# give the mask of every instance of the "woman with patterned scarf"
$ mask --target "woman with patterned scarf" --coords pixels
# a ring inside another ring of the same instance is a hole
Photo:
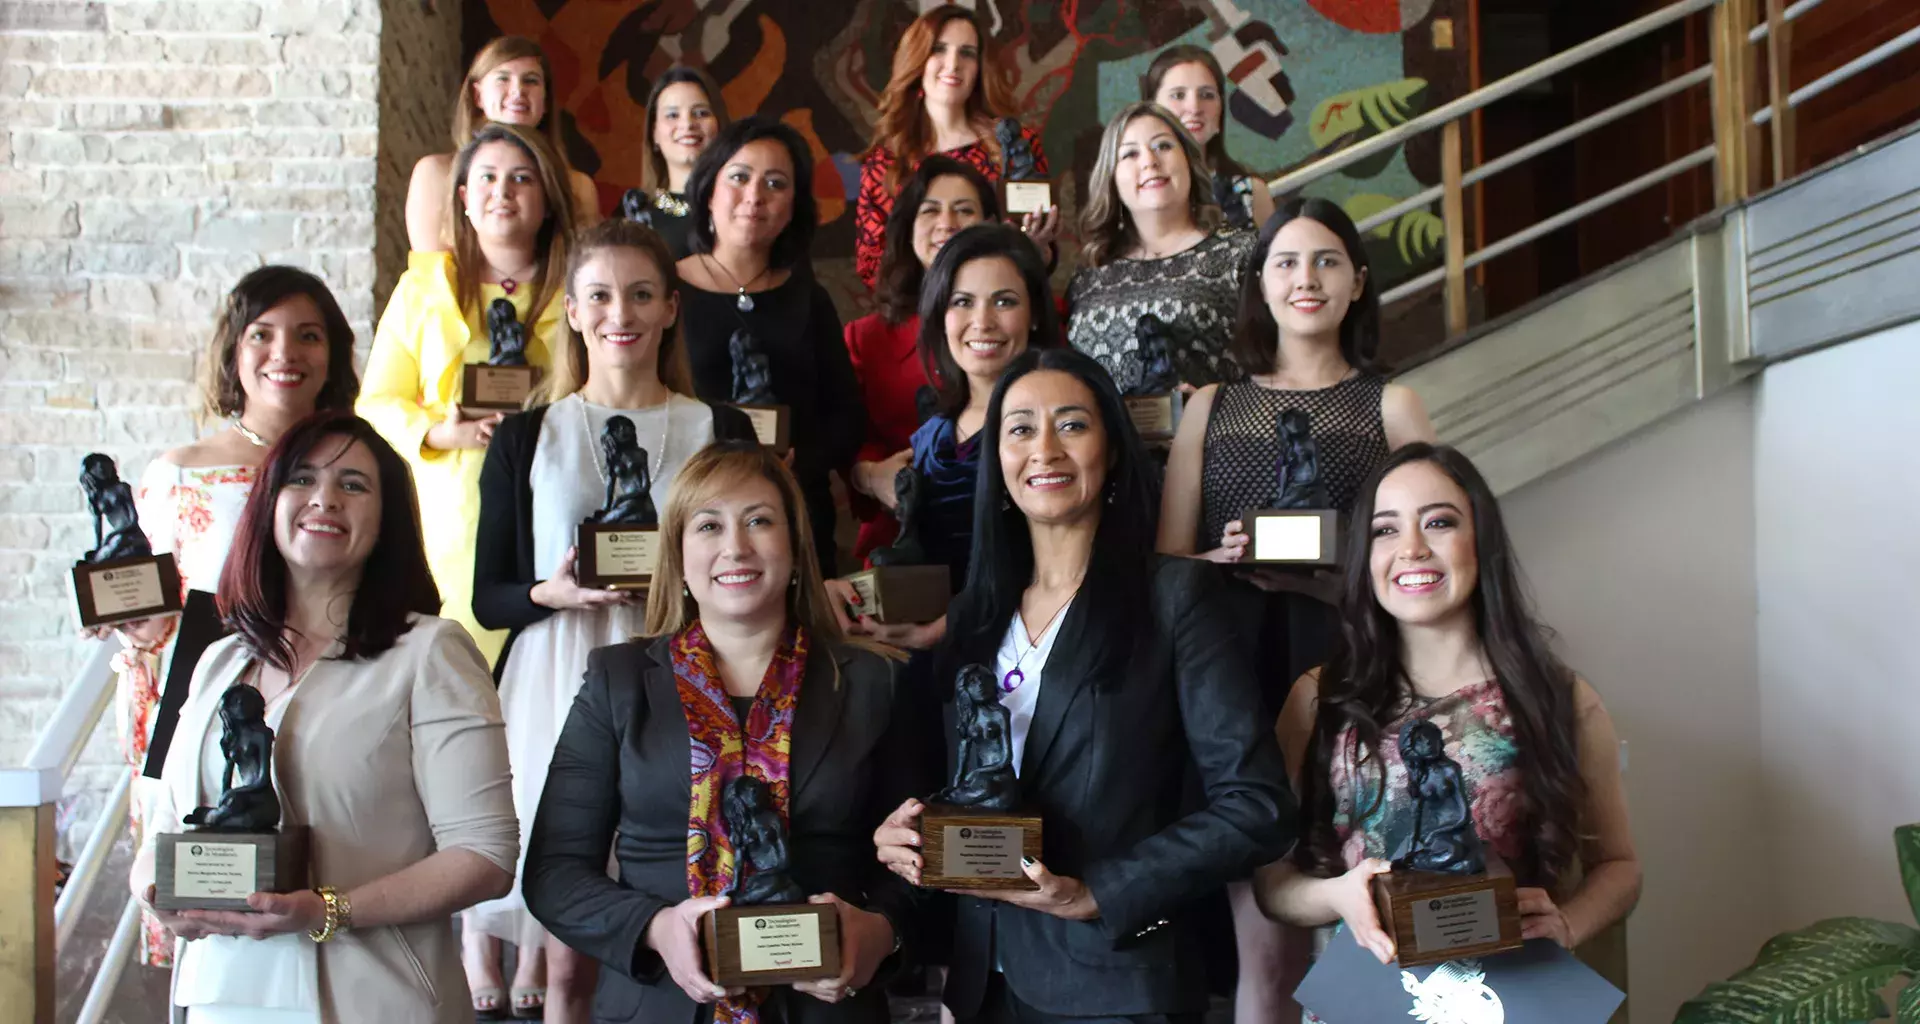
[[[799,487],[784,463],[754,442],[717,442],[689,459],[675,481],[662,516],[661,555],[648,598],[646,637],[595,651],[554,754],[529,845],[523,883],[528,908],[558,939],[605,964],[593,1009],[596,1021],[833,1024],[887,1021],[887,998],[873,978],[900,950],[910,891],[872,858],[870,837],[889,809],[931,781],[916,777],[894,663],[881,649],[844,636],[829,608]],[[700,953],[700,918],[725,904],[736,880],[735,844],[720,809],[726,784],[744,774],[765,784],[786,827],[791,875],[813,902],[833,905],[840,923],[841,976],[771,989],[725,989],[712,982]],[[618,880],[606,874],[610,852],[619,861]]]

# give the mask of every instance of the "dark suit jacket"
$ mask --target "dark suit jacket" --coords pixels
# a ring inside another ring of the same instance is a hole
[[[1286,783],[1272,720],[1259,714],[1260,695],[1214,566],[1193,559],[1156,557],[1152,588],[1154,630],[1127,664],[1124,678],[1094,678],[1086,640],[1091,602],[1079,602],[1069,611],[1040,681],[1042,687],[1025,743],[1021,779],[1028,806],[1043,815],[1043,861],[1050,872],[1083,880],[1099,904],[1100,918],[1078,923],[992,901],[960,896],[945,1002],[961,1018],[977,1013],[996,958],[1013,993],[1035,1009],[1054,1014],[1095,1016],[1203,1012],[1207,1004],[1205,965],[1192,909],[1195,902],[1286,853],[1297,834],[1296,804]],[[1201,805],[1183,796],[1183,785],[1197,771]]]
[[[510,631],[493,670],[497,685],[515,640],[523,629],[551,615],[553,611],[532,601],[530,589],[540,581],[534,574],[532,496],[530,476],[546,405],[506,416],[495,430],[485,456],[479,481],[480,505],[476,536],[472,606],[476,621],[484,628]],[[715,439],[753,439],[751,420],[736,407],[711,404]]]
[[[529,842],[522,890],[531,913],[564,943],[605,963],[594,1000],[595,1021],[688,1024],[698,1009],[675,984],[645,938],[652,916],[688,898],[686,867],[690,781],[688,728],[673,674],[669,637],[604,647],[591,654],[582,688],[559,738]],[[821,646],[810,651],[792,735],[789,848],[794,879],[810,893],[832,892],[854,905],[886,914],[903,937],[912,895],[877,859],[871,838],[880,821],[909,794],[912,774],[893,770],[910,735],[896,725],[896,664],[875,653],[850,646]],[[784,988],[771,990],[790,1024],[885,1024],[888,1009],[882,985],[875,984],[835,1007]],[[617,853],[619,880],[607,878],[608,850]]]

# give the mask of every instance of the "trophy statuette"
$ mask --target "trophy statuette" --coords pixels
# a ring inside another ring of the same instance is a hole
[[[996,121],[995,136],[1003,155],[1003,167],[998,186],[1002,214],[1010,220],[1016,216],[1045,211],[1053,205],[1050,184],[1038,171],[1037,160],[1030,143],[1023,134],[1020,122],[1011,116]]]
[[[772,789],[761,779],[743,774],[727,782],[722,793],[722,816],[733,851],[734,879],[727,906],[709,912],[701,920],[702,943],[710,978],[723,987],[767,986],[839,976],[841,969],[838,911],[830,904],[811,904],[791,875],[791,855],[787,827],[774,801]]]
[[[539,379],[538,370],[526,361],[527,326],[519,322],[512,303],[509,299],[500,296],[488,305],[489,358],[486,363],[473,363],[464,365],[461,405],[465,408],[493,411],[520,410]]]
[[[1038,814],[1018,812],[1021,788],[1012,760],[1012,730],[1009,710],[999,702],[994,673],[984,665],[974,664],[961,668],[955,683],[954,721],[958,739],[954,784],[929,797],[919,826],[925,863],[920,885],[936,889],[1038,890],[1022,868],[1022,858],[1041,859],[1042,820]]]
[[[246,901],[253,892],[294,892],[308,887],[310,831],[306,826],[280,827],[282,808],[273,785],[272,752],[275,736],[265,720],[265,701],[258,689],[242,681],[221,693],[218,714],[222,729],[220,748],[225,760],[222,795],[216,805],[199,807],[182,819],[188,831],[156,834],[154,907],[166,910],[202,909],[252,912]]]
[[[617,590],[645,590],[657,566],[661,550],[657,511],[651,496],[651,476],[647,451],[639,445],[636,428],[630,418],[617,414],[609,417],[600,435],[600,452],[606,488],[604,505],[578,526],[575,578],[582,587]]]
[[[1135,330],[1139,376],[1123,395],[1127,411],[1142,439],[1152,444],[1170,443],[1175,434],[1183,404],[1172,356],[1172,334],[1170,326],[1151,312],[1138,317]]]
[[[1397,740],[1416,816],[1406,854],[1394,861],[1392,872],[1372,878],[1373,893],[1381,925],[1394,940],[1399,964],[1404,968],[1518,949],[1523,944],[1514,875],[1498,857],[1485,849],[1474,827],[1461,769],[1445,754],[1443,732],[1429,720],[1415,720],[1404,726]]]
[[[747,415],[761,444],[773,447],[777,453],[784,454],[790,447],[790,409],[776,400],[769,359],[753,332],[743,327],[735,330],[729,339],[728,348],[732,364],[732,404]]]
[[[176,561],[172,553],[155,554],[141,527],[131,487],[121,479],[112,458],[95,452],[84,457],[79,480],[93,518],[94,547],[77,560],[70,573],[77,613],[82,626],[88,628],[157,616],[178,614],[183,608],[182,584]]]
[[[1277,421],[1281,453],[1276,461],[1276,498],[1272,507],[1244,512],[1241,521],[1251,541],[1245,563],[1309,566],[1332,566],[1338,563],[1339,514],[1331,505],[1320,471],[1318,451],[1308,412],[1290,408],[1281,412]]]
[[[925,564],[928,556],[920,536],[919,520],[925,504],[925,479],[912,465],[903,466],[894,476],[895,512],[899,527],[894,544],[874,550],[869,556],[870,568],[843,577],[853,588],[861,601],[858,611],[886,624],[932,622],[945,614],[952,596],[952,578],[949,566]]]

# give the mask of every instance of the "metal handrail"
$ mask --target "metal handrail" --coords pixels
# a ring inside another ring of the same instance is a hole
[[[97,642],[20,767],[0,769],[0,807],[30,807],[58,800],[65,781],[109,704],[114,691],[114,677],[110,665],[119,645],[114,642]]]
[[[1816,96],[1920,42],[1920,26],[1916,26],[1821,77],[1801,88],[1791,92],[1787,100],[1787,107],[1796,108]],[[1752,116],[1751,120],[1754,125],[1767,124],[1774,114],[1770,107],[1763,107]]]
[[[1783,13],[1783,20],[1789,22],[1793,21],[1822,4],[1825,0],[1801,0],[1786,7]],[[1766,38],[1769,33],[1769,25],[1764,20],[1747,33],[1749,43],[1756,43]]]
[[[54,908],[56,950],[63,947],[81,918],[80,912],[99,880],[107,857],[128,820],[131,789],[134,780],[133,771],[122,772],[105,806],[95,820],[88,840],[71,871]]]
[[[1623,25],[1416,117],[1364,141],[1338,151],[1269,182],[1270,191],[1278,197],[1325,176],[1398,145],[1430,129],[1440,127],[1572,67],[1610,51],[1696,13],[1716,6],[1722,0],[1684,0]]]
[[[76,1020],[76,1024],[100,1024],[105,1018],[119,981],[135,949],[135,939],[139,931],[140,909],[137,901],[129,897],[118,921],[103,959]]]

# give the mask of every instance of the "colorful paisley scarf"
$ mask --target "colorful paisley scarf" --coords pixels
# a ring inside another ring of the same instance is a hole
[[[675,681],[689,727],[691,796],[688,826],[687,880],[689,896],[719,896],[731,890],[735,873],[734,850],[725,830],[721,796],[727,782],[744,773],[767,783],[783,820],[788,816],[791,733],[808,651],[808,635],[803,626],[791,626],[776,649],[744,724],[738,720],[715,663],[712,648],[701,624],[697,620],[676,635],[671,646]],[[725,999],[715,1005],[714,1024],[757,1024],[762,993],[751,990],[739,999]]]

